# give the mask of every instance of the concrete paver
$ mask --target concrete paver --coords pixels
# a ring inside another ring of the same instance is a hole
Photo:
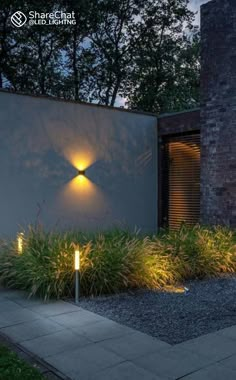
[[[116,353],[119,354],[129,360],[137,358],[144,355],[149,354],[163,350],[165,348],[171,347],[169,344],[156,339],[146,334],[142,333],[138,331],[135,331],[128,335],[124,335],[124,336],[111,339],[105,340],[99,343],[103,347]]]
[[[236,371],[236,355],[233,355],[221,361],[219,361],[219,364],[224,367],[225,367],[234,371]],[[236,377],[235,378],[236,380]]]
[[[19,343],[24,341],[29,340],[42,336],[50,334],[64,329],[64,327],[60,325],[55,322],[51,321],[47,318],[42,318],[34,321],[26,322],[22,323],[1,329],[1,332],[8,336],[16,342]]]
[[[24,348],[43,359],[70,378],[76,380],[124,380],[128,379],[163,380],[175,380],[179,378],[189,380],[220,380],[224,378],[236,380],[236,325],[228,328],[173,346],[147,335],[64,301],[44,302],[36,298],[28,299],[25,292],[0,289],[0,332],[9,337]]]
[[[127,337],[128,335],[133,333],[133,329],[130,328],[122,325],[110,320],[106,319],[104,320],[95,322],[88,325],[79,326],[76,328],[72,328],[72,331],[77,334],[77,333],[81,334],[89,339],[94,342],[98,342],[103,341],[117,337]]]
[[[134,363],[127,361],[117,365],[98,372],[94,377],[92,375],[91,380],[102,380],[106,379],[113,380],[132,380],[130,379],[139,380],[169,380],[166,378],[157,376],[157,375],[135,365]]]
[[[232,339],[225,336],[221,335],[217,332],[215,333],[207,334],[191,340],[175,345],[179,348],[188,352],[194,352],[204,356],[211,359],[211,360],[216,362],[236,353],[236,342]]]
[[[232,327],[225,328],[216,332],[217,335],[224,336],[228,338],[236,340],[236,326],[230,326]]]
[[[5,299],[7,298],[1,299],[0,297],[0,316],[2,312],[3,313],[14,311],[14,313],[17,309],[21,308],[21,306],[10,300]]]
[[[37,306],[33,306],[32,309],[29,305],[28,308],[29,308],[33,311],[45,317],[47,316],[47,317],[59,315],[71,312],[78,312],[78,308],[77,306],[67,302],[62,301],[58,301],[58,302],[42,304]]]
[[[0,296],[9,299],[15,299],[13,298],[19,299],[26,298],[28,297],[27,292],[26,292],[22,290],[6,289],[2,287],[0,287]]]
[[[0,313],[0,328],[9,326],[23,322],[36,320],[42,317],[39,314],[27,309],[22,308],[18,308],[16,305],[16,310],[14,311],[3,312],[1,308]]]
[[[235,380],[236,378],[236,372],[225,368],[219,365],[219,364],[215,364],[208,367],[198,371],[190,374],[180,379],[183,380]]]
[[[82,336],[77,335],[66,329],[66,330],[59,331],[52,334],[50,334],[29,340],[21,342],[21,345],[28,350],[39,356],[39,357],[44,359],[48,356],[58,354],[64,352],[69,352],[74,349],[79,347],[83,347],[91,343],[88,339]]]
[[[85,380],[90,379],[95,376],[98,372],[102,370],[116,365],[124,361],[124,359],[112,352],[107,351],[101,347],[99,347],[95,344],[91,344],[82,348],[78,348],[74,350],[65,352],[61,354],[48,357],[46,361],[61,371],[65,373],[74,380]],[[132,379],[132,374],[130,374],[130,375]]]
[[[107,319],[101,316],[91,312],[78,308],[78,312],[71,312],[53,317],[50,318],[51,320],[56,322],[56,323],[60,324],[65,327],[70,328],[79,328],[83,329],[82,328],[94,323],[107,320]]]
[[[191,352],[183,351],[180,349],[176,349],[174,346],[168,349],[164,349],[157,352],[139,357],[133,361],[135,364],[152,372],[159,376],[163,376],[174,380],[182,377],[185,375],[198,370],[207,366],[212,363],[210,360],[198,354]]]

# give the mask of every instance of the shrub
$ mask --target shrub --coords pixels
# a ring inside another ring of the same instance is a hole
[[[168,254],[176,258],[176,269],[182,279],[200,278],[212,276],[216,276],[220,273],[233,273],[236,269],[236,249],[235,234],[229,229],[219,226],[210,228],[202,227],[198,225],[192,228],[189,228],[183,225],[178,231],[173,231],[163,235],[162,237],[162,241]]]
[[[144,237],[138,234],[131,234],[127,231],[115,230],[102,233],[84,234],[73,231],[65,233],[53,232],[47,232],[40,228],[34,228],[30,227],[24,238],[22,254],[18,254],[16,242],[0,242],[0,281],[7,286],[27,290],[32,295],[36,294],[46,299],[53,297],[59,298],[72,296],[74,287],[74,253],[75,247],[79,242],[81,254],[81,287],[83,295],[91,295],[110,294],[134,288],[147,288],[154,289],[189,279],[216,276],[222,273],[234,273],[236,269],[236,237],[234,232],[222,227],[209,228],[197,226],[189,228],[183,225],[178,231],[165,232],[155,236],[148,236]]]
[[[67,234],[48,233],[40,229],[30,228],[23,242],[24,249],[22,254],[17,254],[16,242],[12,242],[7,246],[2,249],[2,253],[0,257],[0,275],[1,281],[9,287],[23,289],[29,291],[31,295],[37,294],[44,298],[57,297],[61,297],[66,294],[70,296],[73,285],[73,247],[67,239]]]
[[[32,295],[37,294],[45,299],[53,297],[59,298],[72,296],[74,285],[74,248],[79,240],[81,253],[81,287],[83,295],[95,295],[115,293],[129,288],[140,287],[156,288],[173,281],[174,275],[171,264],[171,258],[158,251],[156,245],[148,238],[142,239],[136,235],[132,235],[125,231],[114,230],[101,234],[84,235],[73,232],[61,234],[53,232],[46,232],[41,229],[30,228],[23,242],[24,249],[22,254],[17,254],[16,242],[12,242],[1,249],[0,262],[0,281],[7,286],[27,290]]]

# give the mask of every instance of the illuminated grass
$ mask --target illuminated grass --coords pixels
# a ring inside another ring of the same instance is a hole
[[[40,228],[30,228],[25,234],[23,241],[23,254],[18,254],[17,241],[2,243],[0,253],[0,280],[5,286],[27,290],[31,295],[36,294],[46,299],[54,297],[59,298],[73,296],[74,284],[74,247],[78,244],[80,245],[81,269],[81,289],[83,295],[91,295],[110,294],[136,288],[144,288],[155,289],[172,285],[176,285],[188,279],[217,276],[223,273],[235,274],[236,266],[236,241],[234,232],[222,227],[208,228],[197,226],[193,228],[182,226],[179,231],[169,232],[163,232],[156,236],[143,236],[119,230],[110,231],[99,234],[83,234],[79,232],[69,232],[65,233],[47,232]]]

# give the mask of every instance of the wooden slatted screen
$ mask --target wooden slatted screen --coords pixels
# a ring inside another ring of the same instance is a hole
[[[167,185],[166,189],[167,193],[166,199],[168,203],[167,212],[168,225],[170,229],[178,229],[183,222],[187,225],[193,225],[199,222],[200,210],[200,134],[192,134],[190,135],[184,135],[170,138],[167,144],[165,157],[168,161],[168,169],[166,174],[169,178],[165,182]]]

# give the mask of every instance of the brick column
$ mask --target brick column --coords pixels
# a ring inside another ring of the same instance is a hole
[[[201,42],[202,46],[201,69],[201,142],[202,146],[201,151],[201,222],[207,224],[221,224],[236,227],[236,0],[213,0],[201,7]]]

